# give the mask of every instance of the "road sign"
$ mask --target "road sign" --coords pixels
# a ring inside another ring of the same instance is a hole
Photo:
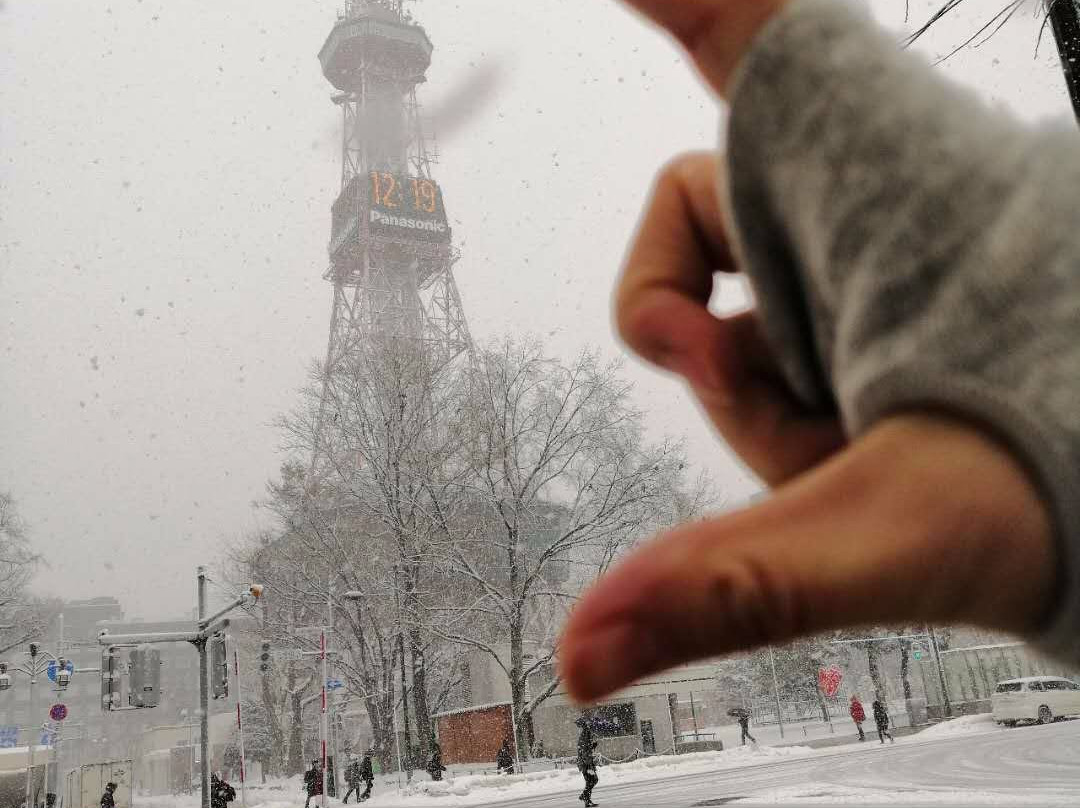
[[[913,653],[914,660],[919,661],[922,659],[923,653],[921,650],[915,650]]]
[[[52,721],[63,721],[68,716],[68,708],[63,703],[57,703],[52,706],[49,713],[49,716]]]
[[[54,660],[48,663],[47,670],[47,675],[50,680],[54,682],[56,681],[56,677],[58,666],[57,662]],[[67,661],[65,667],[69,674],[74,673],[74,663],[70,661]]]
[[[344,687],[344,683],[340,680],[334,679],[328,679],[326,683],[327,690],[334,690],[339,689]]]
[[[820,688],[824,695],[831,698],[837,694],[843,679],[843,672],[835,666],[827,669],[823,668],[819,670],[818,677],[818,683]]]
[[[271,652],[273,659],[283,662],[293,662],[301,660],[303,656],[302,650],[296,649],[274,647]]]

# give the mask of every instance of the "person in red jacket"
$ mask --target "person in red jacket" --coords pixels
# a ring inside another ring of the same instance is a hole
[[[860,741],[865,741],[865,734],[862,727],[862,723],[866,717],[865,711],[856,694],[851,695],[849,710],[851,717],[857,728]]]

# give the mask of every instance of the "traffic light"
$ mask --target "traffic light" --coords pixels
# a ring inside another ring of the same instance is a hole
[[[128,699],[130,706],[140,708],[157,707],[160,701],[160,677],[161,667],[160,652],[156,649],[145,647],[139,647],[132,650],[129,655],[130,667],[129,692]]]
[[[113,646],[103,648],[101,659],[101,706],[103,711],[109,711],[120,708],[121,704],[120,690],[121,686],[121,677],[117,649]]]
[[[217,633],[210,638],[210,668],[211,690],[214,699],[226,698],[228,694],[228,661],[225,634]]]
[[[271,647],[269,642],[263,642],[261,646],[260,661],[259,669],[261,673],[268,673],[270,669],[271,659]]]

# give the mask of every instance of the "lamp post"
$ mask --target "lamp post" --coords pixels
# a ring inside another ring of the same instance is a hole
[[[37,687],[38,677],[48,672],[51,664],[56,664],[56,682],[59,689],[65,689],[70,681],[69,663],[63,658],[44,651],[38,642],[30,642],[27,649],[28,660],[22,664],[13,666],[0,661],[0,691],[6,691],[12,687],[12,674],[20,674],[29,677],[29,718],[27,748],[27,770],[25,796],[27,808],[35,808],[36,801],[33,786],[33,774],[36,746],[38,745],[37,732],[44,728],[44,723],[37,724]]]

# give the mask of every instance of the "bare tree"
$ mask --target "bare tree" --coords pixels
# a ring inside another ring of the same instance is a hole
[[[554,679],[528,702],[525,697],[530,675],[550,665],[555,652],[558,627],[584,583],[603,571],[632,542],[654,531],[670,511],[684,465],[682,448],[674,444],[648,445],[642,435],[641,415],[629,406],[629,385],[619,377],[618,364],[606,364],[587,351],[566,365],[545,355],[538,342],[507,340],[478,354],[467,380],[465,404],[457,410],[451,430],[464,438],[466,481],[471,508],[446,530],[455,537],[446,560],[459,582],[454,590],[460,595],[436,630],[445,638],[488,655],[506,675],[518,724],[518,749],[529,749],[530,714],[559,684]]]
[[[0,491],[0,652],[20,644],[33,637],[42,628],[43,616],[38,604],[28,594],[27,587],[39,562],[39,557],[30,550],[25,523],[18,512],[17,503],[9,493]]]
[[[1038,11],[1043,15],[1043,24],[1039,38],[1040,42],[1047,25],[1051,28],[1055,37],[1067,89],[1075,116],[1080,120],[1080,4],[1075,0],[1038,0]],[[997,10],[974,33],[938,61],[945,61],[966,47],[980,45],[999,31],[1021,10],[1031,5],[1034,0],[1007,0],[1003,6],[994,6]],[[946,16],[964,4],[964,0],[944,0],[927,21],[915,30],[904,43],[909,46],[922,37]]]

